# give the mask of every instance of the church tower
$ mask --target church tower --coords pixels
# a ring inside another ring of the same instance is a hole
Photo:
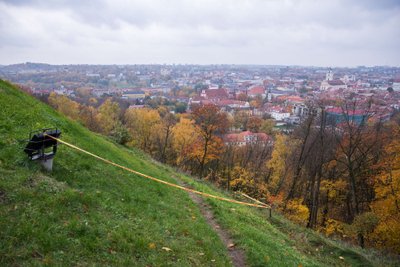
[[[333,74],[332,69],[328,69],[330,70],[326,73],[326,79],[324,80],[331,81],[333,80]]]

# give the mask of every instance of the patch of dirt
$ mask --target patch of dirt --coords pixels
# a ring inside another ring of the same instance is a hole
[[[228,250],[228,254],[232,262],[233,266],[238,267],[245,267],[246,265],[245,254],[243,250],[237,247],[229,233],[218,224],[210,207],[204,200],[200,195],[188,191],[190,197],[199,207],[202,214],[206,221],[218,235]],[[188,187],[188,185],[180,180],[178,177],[174,177],[180,185]]]

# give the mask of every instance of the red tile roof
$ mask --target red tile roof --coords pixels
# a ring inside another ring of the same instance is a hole
[[[203,90],[202,95],[206,95],[205,96],[205,98],[210,99],[228,99],[229,97],[228,93],[226,89],[221,88],[219,89],[209,89]],[[204,91],[204,94],[203,93]]]
[[[326,111],[328,113],[341,114],[345,114],[346,112],[346,110],[342,110],[342,108],[338,107],[334,107],[332,108],[327,108]],[[351,115],[349,116],[356,115],[363,115],[367,113],[363,110],[357,109],[355,110],[349,110],[347,111],[347,115]]]
[[[262,86],[255,86],[253,87],[248,90],[248,94],[251,95],[260,95],[265,94],[265,88]]]
[[[251,143],[262,142],[266,143],[272,140],[271,137],[264,133],[253,133],[249,131],[245,131],[240,133],[226,134],[224,137],[224,141],[227,143]]]
[[[328,84],[332,86],[346,85],[340,80],[331,80],[333,81],[328,81]]]

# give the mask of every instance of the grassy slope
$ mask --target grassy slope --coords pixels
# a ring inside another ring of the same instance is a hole
[[[278,214],[274,213],[272,219],[269,219],[267,211],[260,210],[256,211],[252,208],[242,207],[232,204],[211,199],[206,200],[212,208],[220,224],[231,232],[241,247],[245,248],[248,262],[252,266],[296,266],[300,264],[303,266],[399,266],[399,262],[392,258],[383,256],[379,253],[373,250],[363,250],[357,247],[353,247],[342,242],[329,239],[313,231],[292,223]],[[202,183],[180,173],[181,178],[193,187],[205,192],[222,195],[223,191],[217,190],[203,182]]]
[[[14,264],[35,265],[43,263],[68,265],[155,265],[207,265],[214,260],[216,265],[223,266],[230,264],[223,244],[202,218],[198,209],[184,192],[169,189],[164,186],[104,164],[61,145],[54,162],[54,169],[52,173],[45,173],[36,164],[29,161],[22,150],[23,146],[16,140],[25,139],[30,130],[45,127],[56,126],[62,129],[64,139],[122,164],[172,182],[162,167],[157,167],[142,153],[119,147],[103,138],[90,132],[83,127],[62,117],[50,108],[29,96],[12,88],[6,83],[0,82],[0,266]],[[168,247],[173,251],[165,251],[161,247]]]
[[[127,265],[177,265],[182,266],[203,265],[230,266],[224,246],[202,218],[198,209],[191,201],[185,192],[178,191],[119,170],[63,146],[59,148],[52,173],[45,173],[34,163],[28,161],[22,151],[23,146],[17,140],[26,138],[29,130],[45,127],[56,126],[62,129],[64,139],[121,164],[169,181],[176,175],[195,187],[207,192],[222,194],[211,187],[175,172],[170,168],[153,162],[140,152],[126,149],[111,142],[62,117],[50,108],[13,88],[8,83],[0,82],[0,265],[20,264],[37,265],[45,263],[68,265],[96,265],[100,264]],[[232,233],[238,244],[245,249],[248,262],[251,266],[290,266],[353,265],[366,266],[379,264],[371,256],[326,239],[296,226],[277,216],[271,221],[266,220],[265,214],[260,211],[214,200],[208,200],[219,222]],[[165,251],[161,247],[170,247],[172,251]]]

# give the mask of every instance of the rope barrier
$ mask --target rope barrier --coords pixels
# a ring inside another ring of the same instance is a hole
[[[244,202],[232,199],[222,197],[195,190],[171,183],[142,173],[134,170],[113,162],[107,159],[101,157],[74,145],[55,137],[45,134],[47,136],[53,139],[74,149],[91,156],[99,160],[107,163],[114,166],[130,172],[143,177],[154,181],[160,183],[173,187],[189,192],[190,192],[210,198],[218,199],[219,200],[237,204],[242,205],[261,208],[265,208],[270,209],[270,206],[263,203],[261,204],[256,204]]]

